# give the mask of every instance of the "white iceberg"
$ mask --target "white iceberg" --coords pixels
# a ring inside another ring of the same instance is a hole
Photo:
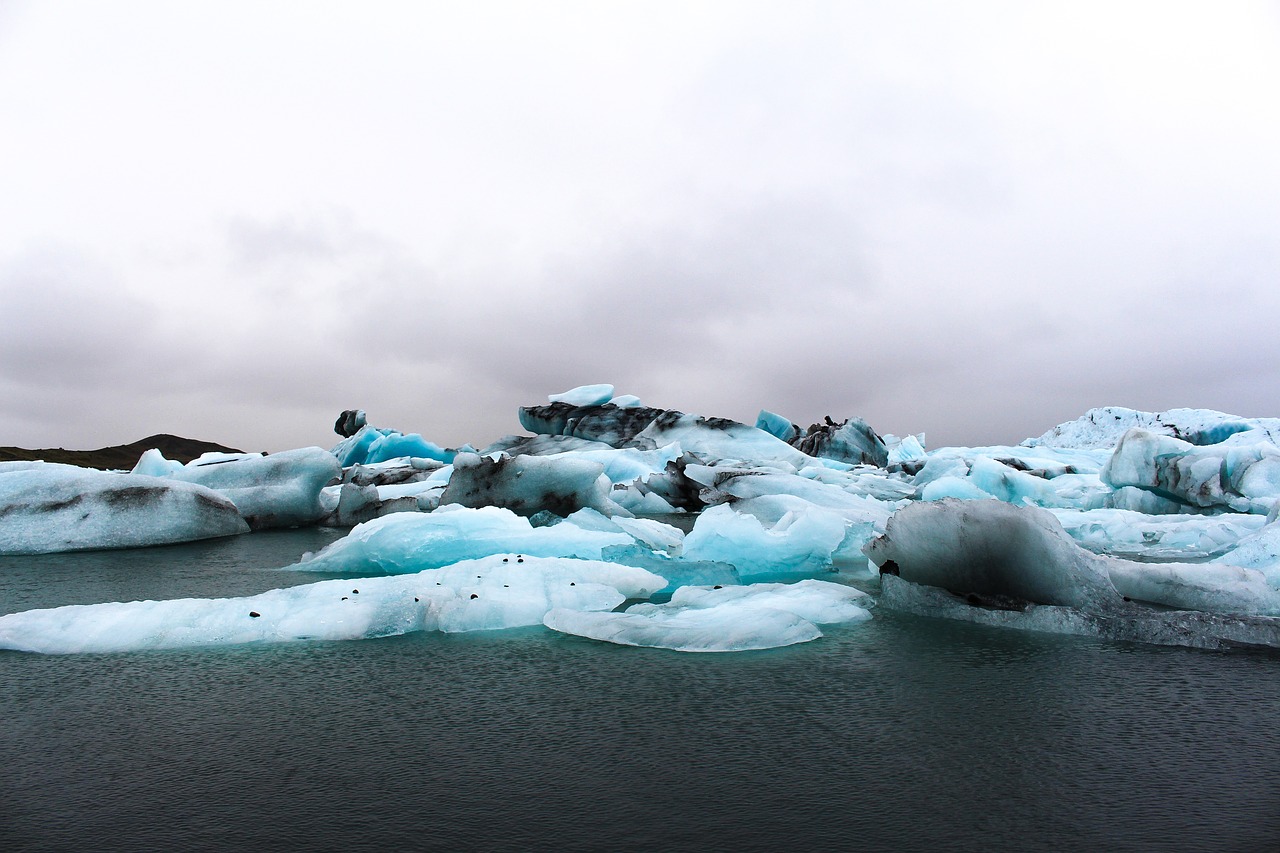
[[[823,581],[807,580],[792,584],[771,583],[736,587],[681,587],[667,604],[636,604],[622,612],[587,612],[559,608],[546,613],[543,624],[560,632],[623,645],[653,647],[689,652],[723,652],[768,649],[814,640],[823,635],[818,625],[870,620],[869,597],[856,589]]]
[[[347,640],[389,636],[421,631],[461,632],[493,630],[539,624],[549,610],[611,610],[629,598],[646,597],[666,584],[666,580],[642,569],[608,563],[568,559],[544,559],[512,554],[473,560],[405,576],[322,581],[245,597],[77,605],[0,615],[0,648],[45,653],[119,652],[199,646],[217,646],[314,640]]]
[[[290,568],[298,570],[358,575],[371,573],[404,574],[445,566],[459,561],[510,552],[542,557],[573,557],[600,561],[602,550],[611,546],[636,544],[636,540],[626,533],[583,529],[569,522],[534,528],[527,519],[498,506],[472,509],[448,504],[430,513],[401,513],[389,515],[355,526],[348,534]]]
[[[235,506],[228,498],[207,487],[142,475],[99,471],[75,466],[40,462],[0,462],[0,554],[29,554],[98,549],[118,549],[177,543],[244,533],[250,529]]]

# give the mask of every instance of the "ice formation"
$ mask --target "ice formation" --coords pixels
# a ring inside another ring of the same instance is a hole
[[[132,548],[182,542],[245,533],[249,528],[233,503],[221,494],[203,486],[142,475],[99,471],[67,465],[39,462],[0,462],[0,554],[27,554],[96,549]]]
[[[601,463],[574,455],[554,458],[497,454],[491,457],[467,453],[455,457],[451,478],[441,497],[442,504],[455,504],[475,508],[494,506],[506,508],[522,515],[531,516],[542,510],[563,516],[586,506],[607,515],[630,514],[610,499],[612,485]]]
[[[975,606],[1022,610],[1029,604],[1054,605],[1109,618],[1121,618],[1131,601],[1203,612],[1280,616],[1280,592],[1268,585],[1262,572],[1223,564],[1149,563],[1093,554],[1078,546],[1051,513],[1034,507],[1018,507],[998,501],[945,501],[910,505],[892,516],[884,535],[871,542],[865,550],[884,575],[893,575],[914,584],[944,590]]]
[[[307,640],[339,640],[373,638],[423,631],[455,633],[538,625],[549,610],[611,610],[630,598],[648,597],[667,581],[642,569],[584,560],[540,558],[511,554],[467,561],[406,576],[329,580],[239,598],[151,601],[66,606],[0,616],[0,649],[53,653],[114,652],[197,646],[215,646]]]
[[[317,446],[267,455],[204,456],[171,472],[169,479],[202,485],[217,491],[231,500],[253,529],[309,525],[318,522],[325,513],[320,501],[320,492],[329,482],[341,476],[342,470],[332,455]]]
[[[1280,498],[1280,448],[1269,440],[1257,442],[1257,430],[1234,433],[1219,443],[1200,445],[1135,428],[1123,435],[1101,475],[1102,480],[1113,487],[1136,487],[1198,507],[1226,507],[1238,512],[1268,513]]]
[[[466,508],[448,504],[430,513],[400,513],[382,517],[353,528],[348,535],[292,567],[300,570],[358,575],[374,573],[403,574],[445,566],[458,561],[509,552],[545,557],[570,557],[599,560],[604,547],[637,544],[630,534],[586,529],[569,522],[543,527],[533,527],[527,519],[500,507]]]
[[[623,612],[590,612],[560,608],[549,611],[543,619],[546,626],[563,633],[624,645],[653,647],[688,652],[722,652],[768,649],[810,641],[823,635],[817,625],[861,621],[871,618],[869,596],[847,586],[815,580],[805,580],[794,584],[764,583],[738,587],[681,587],[666,604],[637,603]]]
[[[1188,408],[1156,413],[1099,408],[1019,445],[925,448],[924,435],[881,436],[858,417],[801,427],[765,409],[753,425],[649,407],[605,384],[580,386],[520,410],[519,421],[531,434],[506,436],[480,451],[444,449],[416,434],[372,427],[361,409],[343,411],[334,427],[343,440],[330,451],[312,447],[275,455],[211,454],[184,466],[148,451],[128,475],[29,463],[0,464],[0,551],[12,553],[155,544],[285,525],[318,524],[352,527],[345,536],[290,569],[360,577],[361,603],[328,601],[333,588],[317,584],[224,602],[112,604],[75,619],[76,629],[133,620],[127,645],[328,637],[532,624],[619,643],[691,650],[766,648],[820,637],[815,601],[864,619],[862,593],[815,578],[881,585],[881,603],[892,608],[995,625],[1217,648],[1241,644],[1280,647],[1280,422]],[[452,579],[405,610],[404,595],[428,573],[505,559],[558,579],[549,561],[598,566],[592,578],[576,578],[572,600],[497,591],[456,600]],[[29,631],[52,637],[72,613],[4,616],[10,643]],[[618,595],[658,598],[615,614]],[[643,572],[645,584],[628,586],[607,573]]]
[[[1060,424],[1037,438],[1027,439],[1023,444],[1029,447],[1091,449],[1110,451],[1130,429],[1139,429],[1153,434],[1171,436],[1194,445],[1217,444],[1232,436],[1248,432],[1255,433],[1252,442],[1264,440],[1274,444],[1280,436],[1280,419],[1272,418],[1258,419],[1244,418],[1212,410],[1181,408],[1160,412],[1148,412],[1120,407],[1093,408],[1076,420]]]

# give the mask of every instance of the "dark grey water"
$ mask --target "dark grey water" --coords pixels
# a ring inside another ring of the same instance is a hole
[[[1280,660],[1251,653],[1215,653],[1012,632],[877,612],[872,622],[833,630],[815,643],[768,652],[701,656],[611,646],[534,629],[455,636],[422,635],[362,641],[111,655],[42,656],[0,651],[0,849],[9,850],[758,850],[1280,850]],[[267,571],[329,541],[325,531],[298,531],[144,551],[0,559],[0,610],[140,598],[240,595],[316,578]]]

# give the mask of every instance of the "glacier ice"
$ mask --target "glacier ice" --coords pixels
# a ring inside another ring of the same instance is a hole
[[[1103,638],[1111,640],[1221,650],[1243,647],[1280,649],[1280,618],[1195,611],[1164,611],[1131,606],[1114,613],[1096,613],[1065,606],[1026,603],[1016,608],[976,606],[939,588],[916,584],[895,576],[882,576],[882,590],[877,605],[893,610],[927,617],[951,619],[1004,628]]]
[[[1234,511],[1265,514],[1280,501],[1280,447],[1269,441],[1246,443],[1238,440],[1253,433],[1238,433],[1219,443],[1208,445],[1195,445],[1180,439],[1135,428],[1125,433],[1101,474],[1102,480],[1113,487],[1134,486],[1199,507],[1228,507]]]
[[[736,587],[681,587],[666,604],[638,603],[621,612],[588,612],[563,608],[551,609],[544,617],[544,625],[563,633],[624,645],[653,647],[689,652],[722,652],[768,649],[810,641],[823,635],[817,625],[861,621],[871,618],[869,596],[853,588],[825,581],[805,580],[792,584],[762,583]]]
[[[344,411],[334,428],[343,440],[330,451],[310,447],[281,454],[209,454],[185,466],[147,451],[128,474],[75,471],[78,485],[37,512],[32,492],[11,500],[0,537],[33,537],[51,549],[151,544],[265,527],[310,524],[354,526],[346,536],[292,569],[349,575],[408,575],[513,552],[525,560],[571,558],[647,570],[665,581],[655,592],[673,599],[659,611],[557,615],[566,631],[620,632],[643,644],[741,648],[817,630],[808,615],[737,602],[748,593],[715,591],[716,607],[693,607],[693,587],[751,590],[764,581],[798,581],[831,572],[880,574],[882,596],[939,616],[961,611],[976,621],[1130,638],[1205,632],[1191,643],[1262,643],[1280,606],[1280,419],[1254,419],[1194,408],[1154,413],[1115,408],[1097,409],[1021,444],[925,449],[923,436],[880,436],[859,418],[802,426],[763,409],[753,425],[648,407],[608,385],[587,385],[549,396],[547,405],[521,408],[520,423],[533,434],[504,436],[480,452],[446,450],[415,434],[371,427],[361,410]],[[163,485],[165,509],[157,514],[111,509],[106,494],[129,478]],[[0,480],[36,466],[0,466]],[[675,641],[672,624],[696,639]],[[359,630],[391,625],[378,616]]]
[[[947,499],[935,502],[910,504],[890,517],[885,533],[867,545],[867,554],[884,574],[894,574],[914,583],[942,588],[961,595],[1002,596],[1035,603],[1097,608],[1120,600],[1100,557],[1087,552],[1071,540],[1055,517],[1047,511],[1031,507],[1018,507],[998,501],[962,501]]]
[[[512,457],[501,453],[493,457],[461,452],[455,459],[450,480],[441,497],[442,504],[455,504],[475,508],[490,506],[504,507],[527,517],[544,510],[564,516],[586,506],[606,515],[628,515],[627,511],[610,499],[612,485],[601,463],[571,455],[552,458],[526,455]]]
[[[563,403],[573,406],[597,406],[609,403],[614,396],[614,387],[611,383],[579,386],[568,391],[548,396],[548,403]]]
[[[233,456],[203,457],[172,471],[168,479],[198,484],[217,491],[231,500],[252,529],[313,525],[326,514],[320,499],[321,490],[330,482],[342,476],[341,468],[331,454],[319,447],[308,447],[263,456],[250,454]]]
[[[727,504],[704,510],[684,540],[683,556],[689,560],[727,563],[734,566],[743,580],[789,577],[796,578],[833,570],[832,556],[846,538],[846,523],[838,514],[814,508],[810,511],[788,511],[768,527],[755,516],[737,511]]]
[[[1056,509],[1051,510],[1072,538],[1090,551],[1128,558],[1181,561],[1204,560],[1220,555],[1236,547],[1243,539],[1264,526],[1267,521],[1260,515],[1229,513],[1214,515],[1151,515],[1129,510],[1103,508],[1088,510]]]
[[[761,409],[756,421],[755,427],[789,443],[800,435],[800,428],[788,419],[776,413]]]
[[[1148,412],[1121,407],[1103,407],[1090,410],[1078,419],[1058,425],[1037,438],[1027,439],[1023,444],[1029,447],[1044,448],[1107,449],[1115,447],[1126,432],[1136,428],[1153,434],[1171,436],[1194,445],[1216,444],[1244,433],[1252,433],[1245,439],[1250,443],[1265,441],[1275,444],[1280,436],[1280,418],[1250,419],[1206,409],[1177,408],[1161,412]]]
[[[883,535],[867,545],[866,552],[884,575],[895,575],[911,583],[945,590],[979,606],[1022,609],[1029,603],[1062,606],[1093,614],[1120,618],[1130,600],[1176,608],[1223,613],[1280,615],[1280,594],[1268,586],[1262,572],[1221,564],[1149,563],[1093,554],[1076,544],[1051,512],[1033,507],[1017,507],[1000,501],[946,501],[910,505],[892,516]]]
[[[356,576],[372,573],[403,574],[440,567],[463,560],[510,552],[543,557],[573,557],[600,561],[602,549],[617,545],[636,545],[636,539],[625,533],[584,529],[566,521],[549,527],[533,527],[528,519],[499,507],[467,508],[448,504],[430,513],[401,513],[384,516],[356,526],[348,534],[290,568],[306,571],[343,573]]]
[[[340,640],[382,637],[421,631],[456,633],[538,625],[549,610],[611,610],[629,598],[648,597],[667,581],[641,568],[574,559],[549,559],[511,554],[466,561],[405,576],[328,580],[243,597],[75,605],[0,615],[0,648],[54,654],[123,651],[314,640]]]
[[[394,430],[378,428],[365,424],[355,433],[334,446],[330,452],[339,462],[342,467],[365,464],[374,464],[402,458],[424,458],[446,463],[451,462],[456,451],[445,449],[415,433],[404,434]]]
[[[250,529],[233,503],[221,494],[203,486],[136,474],[106,472],[55,463],[0,462],[0,554],[31,554],[81,550],[129,548],[176,543],[243,533]]]
[[[570,436],[598,441],[620,448],[627,447],[649,450],[677,443],[686,451],[697,454],[708,461],[724,459],[743,459],[787,462],[798,468],[814,460],[770,433],[725,418],[708,418],[676,411],[641,407],[620,407],[611,405],[573,406],[560,401],[545,406],[520,408],[520,422],[528,431],[540,434]]]

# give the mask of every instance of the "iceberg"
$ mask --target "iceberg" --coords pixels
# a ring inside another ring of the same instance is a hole
[[[1264,440],[1274,444],[1280,436],[1280,418],[1250,419],[1206,409],[1177,408],[1161,412],[1148,412],[1121,407],[1103,407],[1090,410],[1078,419],[1060,424],[1038,437],[1025,440],[1022,445],[1036,448],[1113,449],[1130,429],[1139,429],[1157,435],[1170,436],[1196,446],[1216,444],[1242,433],[1254,433],[1248,440],[1252,443]]]
[[[856,589],[823,581],[807,580],[792,584],[756,584],[739,587],[681,587],[667,604],[636,604],[622,612],[592,612],[559,608],[548,611],[542,622],[558,632],[624,645],[650,647],[689,652],[724,652],[769,649],[810,641],[823,635],[818,625],[870,620],[870,597]]]
[[[1027,603],[1015,608],[976,606],[939,588],[916,584],[892,575],[884,575],[878,605],[887,609],[934,618],[944,618],[1003,628],[1102,638],[1110,640],[1217,650],[1240,648],[1280,649],[1280,618],[1190,611],[1161,611],[1133,606],[1114,614],[1103,614],[1062,606]]]
[[[1235,440],[1252,433],[1238,434],[1214,445],[1195,445],[1180,439],[1134,428],[1124,434],[1100,476],[1104,482],[1116,488],[1130,486],[1142,488],[1196,507],[1226,507],[1238,512],[1250,512],[1265,515],[1280,501],[1280,448],[1270,441],[1247,443]]]
[[[1029,604],[1051,605],[1115,619],[1135,615],[1130,600],[1168,607],[1229,614],[1280,615],[1280,593],[1269,588],[1262,573],[1227,565],[1137,562],[1089,553],[1073,541],[1052,513],[1035,507],[1016,507],[999,501],[946,501],[910,505],[892,516],[883,535],[867,545],[866,552],[884,576],[897,576],[910,583],[946,591],[975,607],[1024,611]]]
[[[1258,515],[1229,513],[1214,515],[1151,515],[1128,510],[1103,508],[1090,510],[1051,509],[1071,538],[1090,551],[1132,559],[1186,561],[1206,560],[1224,554],[1265,525],[1266,519]]]
[[[356,526],[347,535],[289,568],[304,571],[342,573],[357,576],[370,573],[405,574],[445,566],[459,561],[510,552],[539,557],[569,557],[600,561],[602,549],[618,545],[636,545],[636,539],[625,533],[583,529],[567,521],[549,527],[533,527],[528,519],[499,507],[467,508],[448,504],[430,513],[400,513],[384,516]]]
[[[700,456],[707,461],[726,459],[783,461],[798,468],[814,460],[775,436],[754,427],[723,418],[707,418],[676,411],[637,406],[621,407],[611,405],[573,406],[563,402],[555,402],[545,406],[520,408],[520,423],[532,433],[570,436],[602,442],[617,448],[633,447],[647,451],[677,443],[686,451]]]
[[[230,499],[252,529],[313,525],[326,515],[320,499],[321,489],[342,475],[341,468],[331,454],[319,447],[309,447],[267,455],[205,456],[175,470],[168,476],[171,480],[198,484],[217,491]]]
[[[797,500],[796,508],[787,511],[768,527],[753,515],[739,512],[727,505],[712,507],[701,514],[684,540],[683,557],[687,560],[733,564],[743,581],[783,578],[795,579],[833,570],[833,555],[845,540],[846,521],[836,513],[821,511],[809,504],[810,511],[804,511],[805,503]]]
[[[0,615],[0,648],[51,654],[134,651],[199,646],[217,646],[314,640],[344,640],[383,637],[422,631],[453,633],[494,630],[539,624],[548,610],[611,610],[629,598],[646,597],[666,584],[666,580],[642,569],[607,563],[568,559],[546,559],[512,554],[467,561],[406,576],[321,581],[245,597],[75,605]]]
[[[115,473],[45,462],[0,462],[0,554],[32,554],[82,550],[131,548],[176,543],[245,533],[250,529],[232,501],[216,491],[199,485],[137,474]]]
[[[445,449],[415,433],[404,434],[395,430],[378,428],[363,424],[357,432],[346,438],[329,451],[344,468],[354,465],[377,464],[395,459],[414,458],[430,459],[443,463],[452,462],[456,451]]]
[[[494,458],[461,452],[454,460],[452,474],[440,502],[475,508],[495,505],[529,517],[544,510],[564,517],[585,506],[606,515],[626,515],[630,514],[610,498],[612,485],[601,463],[571,455],[552,457],[498,455]]]
[[[579,386],[563,393],[548,395],[548,403],[563,403],[573,406],[599,406],[610,402],[614,396],[614,386],[610,384],[597,384],[591,385]]]

